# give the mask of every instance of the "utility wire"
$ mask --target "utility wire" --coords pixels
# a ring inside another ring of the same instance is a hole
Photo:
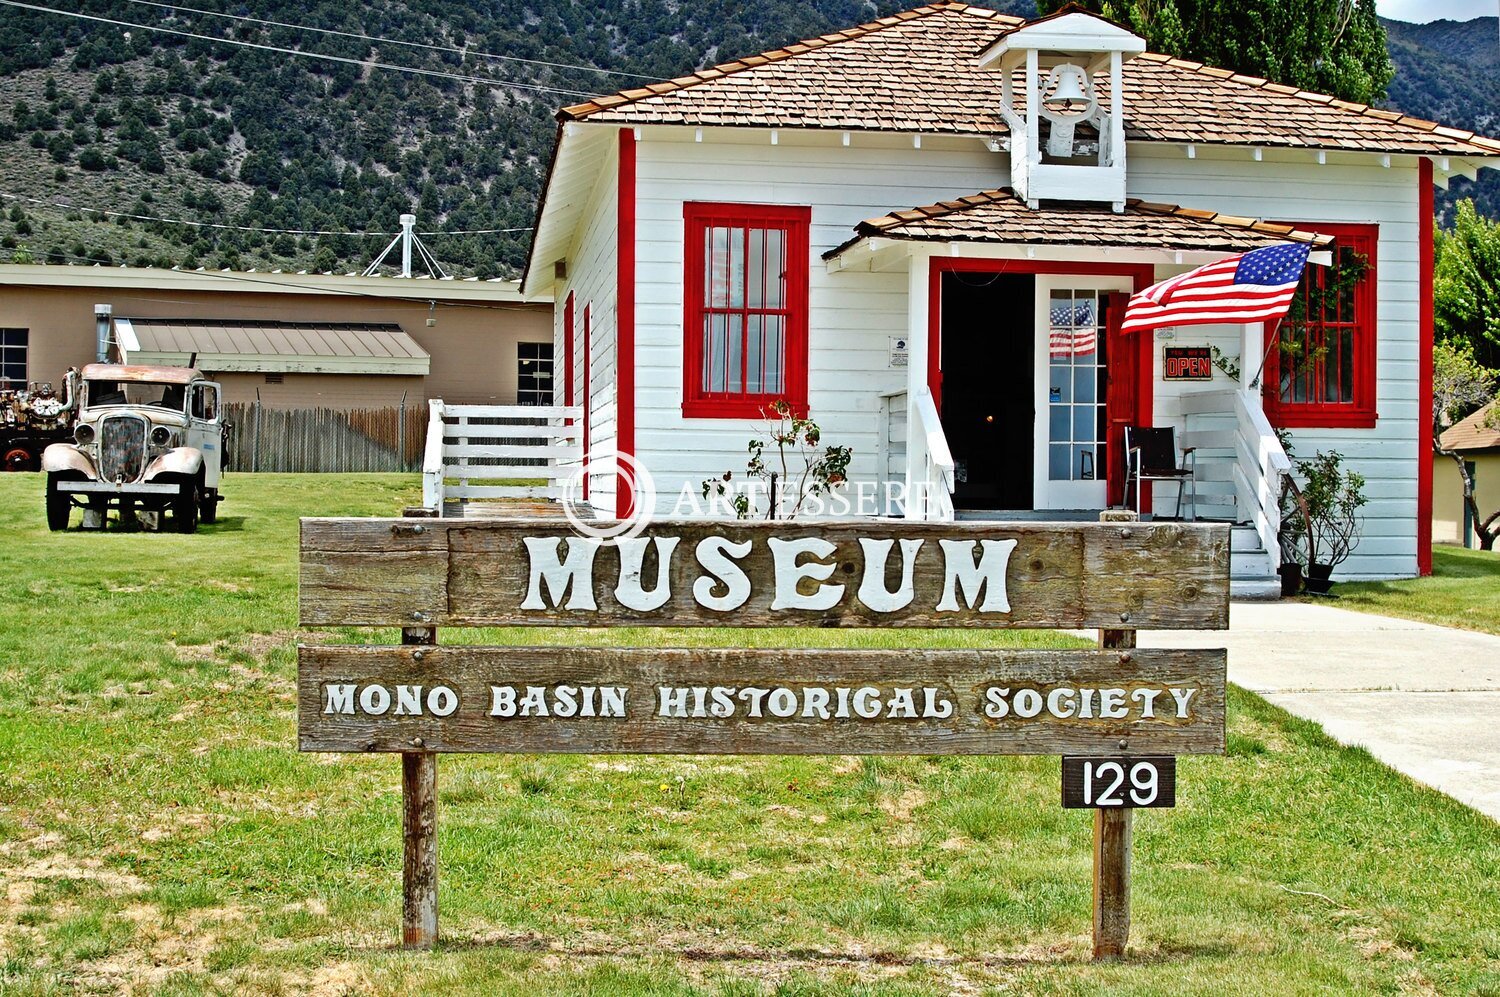
[[[271,234],[304,235],[314,236],[387,237],[396,233],[375,231],[282,229],[207,222],[114,211],[65,202],[49,201],[0,191],[0,198],[42,206],[136,220],[197,227]],[[440,230],[416,233],[422,236],[433,236],[516,233],[532,231],[530,226],[515,228],[498,228],[471,230]]]
[[[388,232],[358,232],[347,229],[337,230],[316,230],[282,229],[197,221],[106,210],[69,203],[48,201],[0,191],[0,198],[73,211],[89,212],[110,217],[120,217],[133,220],[157,222],[203,228],[252,232],[266,234],[285,234],[289,235],[373,237],[393,235]]]
[[[415,67],[398,65],[305,51],[229,38],[206,35],[159,26],[126,21],[23,2],[19,0],[0,0],[0,5],[63,16],[128,28],[152,31],[214,43],[226,44],[311,59],[340,63],[365,68],[382,69],[481,85],[512,88],[526,91],[587,98],[597,96],[588,92],[506,80],[449,73]]]
[[[216,11],[153,0],[129,0],[129,2],[145,6],[259,24],[362,40],[384,44],[406,46],[430,51],[447,52],[493,60],[498,60],[557,69],[575,70],[599,74],[647,80],[653,78],[645,75],[576,64],[562,63],[484,52],[457,47],[407,41],[360,33],[293,23]]]
[[[439,303],[445,308],[475,308],[491,310],[530,310],[536,306],[520,302],[498,302],[488,303],[447,299],[439,302],[430,295],[391,295],[362,290],[274,279],[288,277],[324,277],[355,278],[388,282],[410,280],[417,289],[424,286],[420,279],[389,276],[362,278],[357,271],[308,272],[228,271],[205,268],[163,267],[135,267],[124,262],[107,264],[97,259],[62,253],[37,253],[36,257],[61,258],[72,262],[65,264],[36,264],[64,269],[97,269],[102,270],[143,269],[164,273],[188,274],[233,282],[271,286],[291,291],[299,290],[428,305]],[[426,283],[446,287],[453,285],[516,282],[509,278],[463,278],[454,277],[443,280],[428,278]],[[202,304],[195,300],[166,297],[145,297],[140,300],[185,305]],[[0,287],[11,286],[4,274],[0,272]],[[279,304],[275,309],[284,310]]]
[[[497,228],[470,230],[439,230],[419,232],[414,234],[425,237],[455,235],[500,234],[516,233],[534,231],[532,226],[512,228]]]

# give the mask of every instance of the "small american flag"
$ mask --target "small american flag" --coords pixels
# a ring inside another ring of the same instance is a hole
[[[1097,347],[1097,332],[1094,316],[1094,301],[1089,298],[1070,302],[1055,302],[1050,310],[1050,353],[1053,358],[1064,358],[1072,356],[1087,356],[1093,354]]]
[[[1167,326],[1276,321],[1285,315],[1293,299],[1309,256],[1310,245],[1288,243],[1249,251],[1201,267],[1153,285],[1131,296],[1122,327],[1123,332],[1145,331]]]

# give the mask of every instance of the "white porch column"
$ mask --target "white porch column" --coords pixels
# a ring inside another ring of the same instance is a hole
[[[1263,340],[1263,325],[1259,323],[1247,323],[1242,325],[1241,369],[1239,386],[1241,390],[1254,393],[1253,383],[1258,379],[1263,380],[1263,361],[1267,354]]]
[[[919,394],[928,391],[927,373],[929,361],[930,275],[931,247],[914,244],[909,261],[908,290],[908,359],[906,488],[904,510],[906,518],[925,518],[928,453],[922,419],[917,407]]]

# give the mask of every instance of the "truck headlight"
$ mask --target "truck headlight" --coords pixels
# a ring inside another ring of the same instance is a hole
[[[172,437],[172,432],[168,427],[162,426],[156,426],[151,432],[150,437],[150,441],[154,446],[161,447],[166,447],[171,443]]]
[[[94,427],[88,424],[79,424],[75,429],[74,436],[75,442],[81,446],[86,446],[90,444],[95,440],[96,434]]]

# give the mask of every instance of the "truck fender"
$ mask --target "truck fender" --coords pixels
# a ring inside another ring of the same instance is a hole
[[[190,447],[181,447],[171,449],[152,460],[146,467],[143,480],[148,482],[162,475],[190,477],[198,475],[203,467],[203,454],[199,449]]]
[[[48,446],[43,453],[42,462],[42,470],[49,473],[55,473],[73,471],[88,479],[97,477],[95,469],[88,457],[72,444],[55,443]]]

